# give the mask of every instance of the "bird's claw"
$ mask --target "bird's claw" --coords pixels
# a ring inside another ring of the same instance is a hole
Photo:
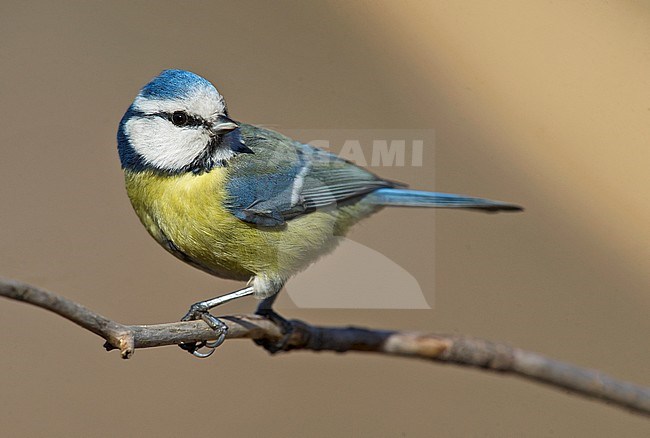
[[[293,324],[270,308],[258,308],[256,312],[257,315],[263,316],[282,328],[283,338],[276,342],[259,339],[253,340],[256,344],[261,346],[270,353],[273,354],[287,349],[292,334],[294,330]]]
[[[199,358],[206,358],[212,355],[217,347],[219,347],[225,340],[228,329],[227,325],[216,317],[209,313],[208,309],[201,305],[203,303],[197,303],[192,305],[186,315],[180,321],[189,321],[201,319],[209,326],[219,334],[215,340],[179,344],[179,347],[195,356]]]

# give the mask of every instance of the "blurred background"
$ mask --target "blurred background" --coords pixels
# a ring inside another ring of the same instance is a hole
[[[126,197],[115,144],[116,126],[140,87],[164,68],[187,68],[212,80],[226,98],[233,118],[287,132],[298,129],[434,129],[436,150],[425,149],[422,167],[384,167],[371,170],[414,186],[507,200],[525,205],[525,213],[493,215],[453,211],[385,210],[354,229],[349,238],[389,258],[416,279],[432,307],[428,310],[299,309],[282,296],[284,315],[318,324],[370,326],[464,334],[502,341],[650,386],[647,334],[650,327],[650,176],[650,3],[642,1],[538,1],[394,2],[171,2],[3,2],[0,6],[0,148],[0,275],[51,289],[122,323],[155,323],[177,320],[192,302],[235,289],[242,284],[213,278],[181,263],[161,249],[143,230]],[[0,423],[5,436],[179,436],[185,434],[244,436],[492,436],[649,436],[650,424],[645,418],[518,379],[450,366],[356,354],[294,353],[271,357],[248,341],[229,341],[209,360],[199,361],[173,347],[137,351],[132,360],[122,361],[116,352],[105,353],[99,338],[50,313],[8,300],[0,300]],[[326,274],[371,289],[374,280],[361,281],[354,260]],[[246,298],[220,309],[218,313],[250,312],[256,305]]]

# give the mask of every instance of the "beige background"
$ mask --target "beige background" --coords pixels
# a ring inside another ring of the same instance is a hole
[[[165,67],[192,69],[218,84],[234,118],[284,129],[433,128],[436,132],[436,150],[426,152],[423,168],[381,168],[377,173],[418,186],[517,201],[528,208],[523,215],[492,215],[393,209],[375,216],[354,230],[351,237],[405,267],[435,299],[433,310],[304,310],[287,307],[286,315],[324,324],[354,324],[470,334],[507,342],[648,385],[650,284],[649,255],[650,183],[650,6],[649,2],[541,1],[519,2],[189,2],[2,2],[0,9],[0,107],[2,159],[0,163],[0,274],[55,290],[123,323],[152,323],[178,319],[192,301],[236,288],[240,284],[214,279],[173,259],[149,238],[132,211],[125,194],[115,146],[116,124],[140,87]],[[173,347],[140,351],[128,362],[101,350],[101,340],[62,319],[32,307],[0,299],[0,421],[3,436],[178,436],[186,434],[292,436],[461,436],[649,436],[648,419],[520,380],[448,366],[366,356],[300,353],[271,357],[248,342],[228,342],[211,360],[197,361]],[[253,300],[243,300],[221,310],[226,313],[251,311]],[[332,274],[360,284],[353,265]]]

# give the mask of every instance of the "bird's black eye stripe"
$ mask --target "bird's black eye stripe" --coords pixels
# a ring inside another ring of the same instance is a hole
[[[167,119],[176,126],[181,127],[197,127],[201,126],[205,124],[201,118],[187,114],[185,111],[176,111],[172,113],[165,113],[159,114]]]

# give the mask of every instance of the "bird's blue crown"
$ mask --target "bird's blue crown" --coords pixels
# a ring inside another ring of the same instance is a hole
[[[188,96],[199,87],[214,88],[210,82],[197,74],[185,70],[167,69],[141,89],[140,96],[144,98],[165,99],[172,99],[186,97]]]

